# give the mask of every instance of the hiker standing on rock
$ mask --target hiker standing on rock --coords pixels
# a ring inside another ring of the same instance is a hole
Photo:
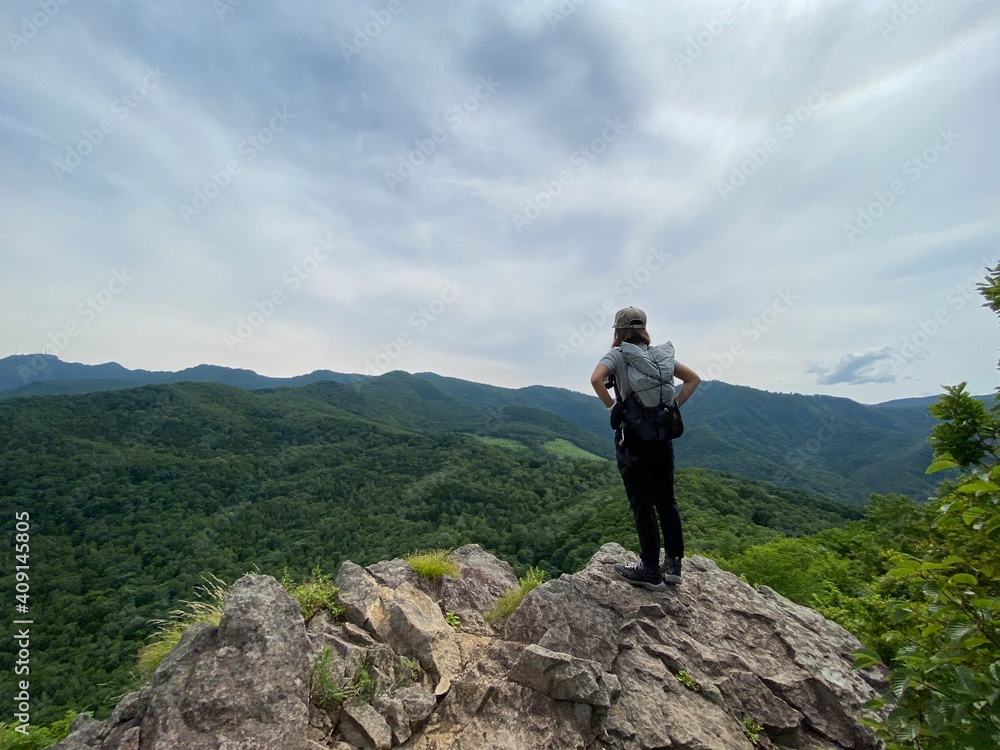
[[[651,346],[646,327],[647,315],[639,308],[629,307],[615,313],[613,348],[600,360],[591,377],[591,383],[600,400],[612,414],[611,420],[615,433],[617,463],[634,518],[641,549],[638,563],[631,565],[616,565],[614,571],[630,583],[654,590],[665,590],[665,583],[680,584],[684,547],[680,515],[674,493],[674,458],[672,442],[668,440],[644,440],[621,419],[624,403],[632,393],[644,392],[643,402],[651,400],[665,406],[675,402],[680,407],[699,386],[700,377],[691,369],[675,360],[672,342]],[[664,561],[660,566],[660,531],[662,527],[665,554]],[[616,403],[608,389],[615,385],[619,399]],[[675,395],[674,378],[684,383]]]

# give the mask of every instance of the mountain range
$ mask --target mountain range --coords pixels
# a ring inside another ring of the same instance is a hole
[[[899,493],[922,499],[931,494],[941,478],[923,473],[933,456],[927,438],[935,422],[926,409],[936,398],[909,398],[871,406],[831,396],[776,393],[709,380],[683,408],[687,431],[677,446],[677,465],[710,468],[855,503],[864,503],[871,493]],[[212,382],[249,390],[304,387],[311,394],[350,413],[406,429],[448,430],[518,440],[529,445],[532,431],[556,432],[574,447],[604,458],[614,458],[608,416],[596,397],[567,389],[542,386],[509,389],[428,373],[412,375],[398,371],[377,377],[320,370],[290,378],[266,377],[249,370],[203,365],[175,372],[131,370],[116,363],[93,365],[65,362],[50,354],[8,356],[0,361],[0,400],[36,395],[61,395],[130,388],[157,383]]]

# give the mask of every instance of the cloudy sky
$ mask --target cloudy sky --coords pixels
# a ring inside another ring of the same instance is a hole
[[[939,393],[941,385],[967,380],[975,392],[989,393],[997,383],[997,322],[974,291],[986,267],[1000,262],[1000,183],[996,134],[1000,107],[1000,2],[976,0],[754,0],[659,2],[536,0],[520,2],[253,0],[6,0],[0,15],[0,269],[0,356],[48,352],[68,361],[170,371],[208,362],[284,377],[323,368],[344,372],[427,371],[504,386],[547,384],[588,392],[590,372],[610,344],[612,313],[631,303],[647,311],[654,340],[673,340],[680,360],[708,378],[775,391],[834,394],[869,403]]]

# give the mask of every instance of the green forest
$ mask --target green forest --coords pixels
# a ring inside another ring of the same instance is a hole
[[[472,541],[513,564],[518,572],[537,566],[552,576],[580,569],[604,541],[634,547],[632,519],[615,465],[557,438],[542,418],[516,410],[494,429],[501,438],[440,431],[436,426],[417,432],[357,417],[297,389],[253,393],[215,384],[172,384],[75,396],[34,397],[1,403],[0,468],[6,520],[22,510],[30,513],[31,571],[35,700],[38,720],[51,721],[69,708],[105,715],[134,683],[135,653],[153,630],[150,621],[176,608],[210,573],[230,582],[249,570],[301,578],[316,567],[333,574],[345,560],[369,564],[419,550],[457,547]],[[686,469],[677,478],[691,550],[726,556],[785,534],[811,533],[861,516],[856,507],[707,470]],[[13,689],[12,654],[0,655],[3,689]],[[6,592],[15,589],[12,574],[0,582]]]
[[[614,541],[635,550],[635,530],[618,474],[594,435],[543,409],[514,405],[464,411],[427,382],[392,372],[379,387],[402,392],[413,406],[406,414],[374,397],[345,409],[351,386],[334,382],[252,392],[212,383],[179,383],[83,394],[19,398],[0,401],[0,490],[6,539],[16,539],[15,513],[30,518],[30,614],[32,618],[32,724],[54,723],[69,709],[105,717],[121,696],[137,686],[136,652],[156,628],[150,622],[179,607],[209,575],[230,582],[249,570],[301,579],[317,568],[333,575],[346,559],[364,565],[422,550],[451,549],[472,542],[509,561],[520,575],[534,566],[550,576],[579,570],[602,543]],[[872,721],[892,747],[925,750],[995,747],[1000,740],[1000,477],[996,449],[1000,410],[968,395],[963,384],[949,389],[931,409],[935,424],[928,438],[935,457],[932,468],[947,477],[931,501],[890,493],[873,495],[865,507],[709,469],[681,468],[676,481],[689,553],[706,554],[754,584],[762,583],[842,624],[862,640],[858,666],[881,662],[891,667],[890,690],[870,708]],[[15,694],[14,653],[0,653],[0,691]],[[982,287],[989,305],[1000,314],[1000,275],[993,273]],[[14,592],[17,577],[5,567],[0,589]]]

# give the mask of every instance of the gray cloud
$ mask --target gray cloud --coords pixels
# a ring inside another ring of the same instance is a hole
[[[859,385],[874,383],[893,383],[897,380],[892,366],[893,356],[889,346],[857,354],[846,354],[839,361],[832,365],[811,362],[807,364],[806,371],[817,375],[817,383],[824,385],[834,385],[838,384]]]
[[[927,4],[885,33],[894,3],[834,1],[802,7],[740,0],[639,5],[600,0],[583,3],[402,3],[386,23],[384,0],[336,4],[299,0],[272,6],[242,2],[221,18],[210,2],[182,10],[148,0],[134,3],[69,3],[24,45],[0,49],[0,156],[9,171],[0,191],[0,354],[52,350],[52,337],[80,320],[76,310],[124,266],[136,280],[55,352],[64,359],[173,370],[207,361],[281,376],[322,368],[356,372],[405,337],[390,365],[513,386],[541,383],[582,389],[611,337],[601,307],[634,304],[646,308],[654,336],[674,340],[680,360],[700,371],[726,363],[720,378],[764,388],[843,394],[874,401],[936,392],[940,383],[968,380],[983,393],[994,384],[993,364],[964,338],[994,336],[995,321],[960,291],[1000,247],[1000,181],[988,161],[998,109],[1000,13],[988,4]],[[891,380],[878,360],[802,368],[886,340],[904,346],[943,308],[949,322]],[[224,337],[278,289],[289,294],[240,345],[227,348]],[[338,246],[294,291],[282,278],[328,235]],[[167,76],[130,109],[115,104],[158,65]],[[1,30],[14,33],[38,8],[36,0],[12,0]],[[923,169],[907,171],[949,126],[959,138]],[[431,320],[420,316],[451,281],[464,289]],[[799,300],[777,319],[765,318],[779,289],[790,289]],[[266,132],[276,108],[295,115],[282,131]],[[59,181],[52,168],[78,151],[80,163]],[[643,268],[652,247],[670,255],[652,274]],[[609,118],[625,125],[613,141],[601,138]],[[95,147],[86,140],[107,117],[111,126]],[[878,203],[896,180],[902,188],[888,207]],[[198,200],[205,206],[186,218],[179,207]],[[357,55],[343,52],[370,31]],[[521,227],[511,217],[537,212]],[[386,177],[409,165],[402,182]],[[483,78],[498,84],[484,96]],[[741,182],[722,196],[720,184]]]

